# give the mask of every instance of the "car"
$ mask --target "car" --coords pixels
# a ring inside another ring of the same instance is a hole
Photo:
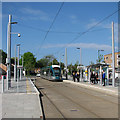
[[[37,76],[35,77],[40,77],[40,73],[39,73],[35,75]]]

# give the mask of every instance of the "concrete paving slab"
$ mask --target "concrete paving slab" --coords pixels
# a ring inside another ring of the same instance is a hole
[[[95,90],[101,92],[103,92],[107,94],[118,96],[118,87],[107,86],[103,86],[96,84],[91,85],[90,83],[86,82],[75,82],[71,80],[66,80],[62,81],[65,82],[79,86],[89,89]]]
[[[7,82],[5,79],[5,86],[4,93],[1,94],[0,97],[2,101],[0,105],[1,111],[0,110],[1,118],[40,118],[42,116],[41,103],[40,105],[39,93],[32,82],[29,78],[25,78],[23,79],[18,82],[17,82],[13,80],[11,80],[11,87],[8,91],[7,88]],[[0,89],[2,89],[1,87],[1,83],[2,83],[0,80]]]

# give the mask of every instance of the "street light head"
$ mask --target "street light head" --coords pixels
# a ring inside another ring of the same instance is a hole
[[[19,32],[18,35],[19,38],[21,36]]]
[[[11,22],[11,24],[17,24],[19,22]]]
[[[103,50],[97,50],[100,51],[105,51]]]
[[[17,44],[17,46],[20,46],[20,44]]]
[[[76,48],[79,49],[81,48]]]

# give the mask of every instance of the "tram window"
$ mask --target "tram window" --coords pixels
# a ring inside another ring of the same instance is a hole
[[[56,68],[58,67],[54,68],[53,68],[56,75],[60,74],[60,68]]]
[[[120,61],[118,61],[118,65],[120,65]]]
[[[120,54],[118,54],[118,58],[120,58]]]

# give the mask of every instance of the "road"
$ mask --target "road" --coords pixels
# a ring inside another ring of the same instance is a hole
[[[91,90],[68,83],[62,82],[52,82],[38,77],[35,83],[38,88],[43,95],[42,98],[43,106],[46,119],[47,118],[62,118],[66,120],[66,119],[71,118],[94,118],[118,118],[118,97],[105,94],[92,90]]]

